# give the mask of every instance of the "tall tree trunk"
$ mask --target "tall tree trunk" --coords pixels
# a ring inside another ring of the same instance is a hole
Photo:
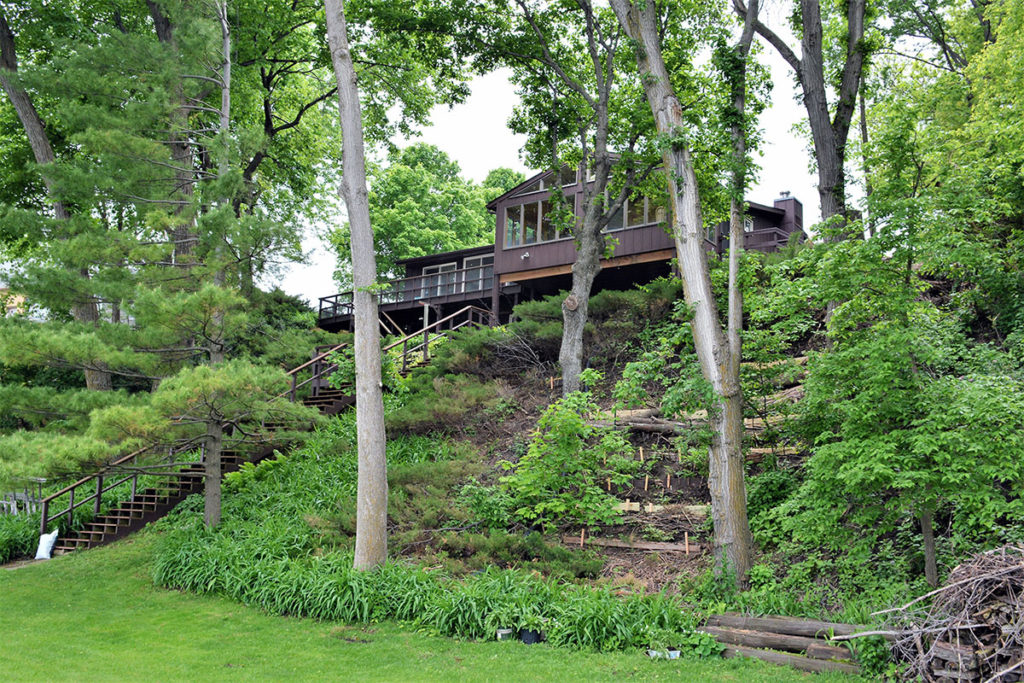
[[[219,524],[221,518],[222,500],[221,482],[222,476],[221,454],[224,442],[224,428],[220,416],[212,414],[206,423],[207,432],[206,439],[207,448],[204,463],[205,484],[204,489],[204,521],[209,529]],[[222,34],[221,56],[222,60],[220,73],[221,105],[219,115],[219,132],[223,146],[219,153],[218,164],[218,177],[222,181],[230,169],[230,137],[231,36],[227,16],[227,0],[222,0],[215,5]],[[224,311],[218,309],[212,313],[212,334],[208,345],[209,361],[212,366],[222,365],[227,357],[223,334]],[[224,287],[226,276],[221,254],[215,253],[214,283],[219,287]],[[221,197],[222,203],[229,204],[231,197]]]
[[[19,86],[16,81],[18,62],[14,37],[1,6],[0,9],[0,82],[22,124],[37,164],[42,167],[43,180],[52,204],[55,218],[63,223],[70,219],[70,213],[56,194],[55,189],[45,167],[55,161],[55,155],[43,122],[28,93]],[[81,294],[82,298],[71,306],[71,314],[76,321],[94,325],[98,324],[100,317],[97,302],[89,294]],[[102,363],[96,363],[96,367],[84,370],[87,388],[91,390],[112,390],[111,376]],[[84,268],[79,270],[79,275],[85,282],[90,279],[89,270]]]
[[[207,422],[206,449],[204,460],[204,522],[209,529],[218,525],[221,519],[222,499],[221,473],[222,467],[221,458],[224,438],[222,423],[216,418]]]
[[[374,244],[368,205],[361,111],[356,75],[348,42],[343,0],[325,0],[327,34],[338,88],[339,112],[343,138],[342,162],[343,166],[342,192],[351,226],[351,249],[353,265],[353,295],[355,328],[356,402],[358,459],[357,522],[354,567],[361,570],[373,569],[387,560],[387,501],[388,493],[385,448],[378,311],[375,295],[371,288],[376,279]]]
[[[606,101],[602,98],[598,106],[604,113],[598,112],[598,121],[595,139],[595,181],[585,197],[584,213],[577,237],[576,257],[572,269],[572,283],[570,293],[563,302],[563,334],[559,357],[563,382],[563,396],[580,389],[580,374],[583,368],[583,343],[585,326],[588,318],[589,300],[594,280],[601,269],[600,261],[605,249],[602,216],[606,211],[604,194],[610,169],[610,159],[607,152],[608,117]]]
[[[703,240],[703,228],[697,184],[689,149],[685,143],[683,109],[673,89],[661,52],[658,20],[654,3],[633,4],[627,0],[611,0],[612,7],[627,33],[638,42],[637,60],[642,82],[659,134],[664,140],[663,159],[673,205],[673,232],[686,301],[694,311],[692,327],[696,351],[704,377],[713,387],[717,400],[711,421],[713,433],[709,454],[709,485],[712,502],[715,553],[719,567],[734,572],[737,582],[743,584],[751,562],[752,542],[747,515],[742,453],[742,396],[737,373],[729,372],[730,368],[737,368],[722,330],[711,286]]]

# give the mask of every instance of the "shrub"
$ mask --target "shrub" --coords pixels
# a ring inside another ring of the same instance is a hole
[[[603,489],[607,482],[617,485],[625,484],[640,467],[640,463],[630,457],[632,448],[622,432],[613,429],[593,427],[587,420],[599,409],[585,392],[576,392],[557,401],[547,408],[540,419],[526,454],[516,463],[502,461],[500,465],[513,473],[501,479],[502,486],[512,499],[515,516],[528,523],[536,523],[550,529],[560,522],[580,523],[586,526],[611,523],[621,515],[613,509],[616,500]]]

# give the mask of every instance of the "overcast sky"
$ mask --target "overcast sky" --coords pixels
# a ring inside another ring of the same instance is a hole
[[[505,126],[518,99],[507,79],[507,72],[497,72],[477,78],[472,82],[472,93],[466,102],[453,108],[437,107],[432,116],[432,126],[422,131],[420,140],[436,145],[459,163],[466,178],[479,182],[495,167],[503,166],[530,173],[519,157],[524,138],[511,133]],[[762,169],[748,196],[748,200],[769,205],[784,191],[789,191],[804,204],[804,225],[817,223],[819,213],[815,181],[810,171],[808,143],[793,130],[804,118],[802,105],[797,102],[790,68],[773,51],[765,50],[760,58],[769,64],[774,85],[771,105],[761,117],[760,125],[765,134],[758,163]],[[335,293],[336,287],[332,279],[336,258],[315,235],[309,234],[303,246],[311,254],[309,266],[292,266],[280,284],[286,292],[302,296],[315,306],[319,297]],[[399,145],[409,144],[404,140],[398,140]]]

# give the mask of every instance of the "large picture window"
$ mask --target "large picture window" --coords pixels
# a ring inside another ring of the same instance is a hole
[[[418,298],[429,298],[454,294],[457,288],[456,277],[457,263],[453,262],[444,264],[425,266],[422,271],[421,286]]]
[[[493,263],[494,257],[492,253],[485,255],[464,258],[464,292],[474,292],[489,289],[491,285],[490,281],[493,276]]]

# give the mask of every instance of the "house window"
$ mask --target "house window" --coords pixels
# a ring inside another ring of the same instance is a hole
[[[427,266],[423,267],[420,292],[416,298],[429,298],[448,295],[456,293],[457,262]]]
[[[465,258],[463,263],[464,269],[464,292],[475,292],[490,288],[493,275],[493,254],[484,255]]]
[[[522,235],[522,206],[507,207],[506,209],[505,245],[509,247],[518,245],[521,241]]]
[[[743,227],[744,233],[749,233],[754,231],[754,222],[752,218],[748,216],[744,218]]]
[[[559,179],[560,186],[568,186],[575,185],[577,181],[577,170],[568,166],[563,166],[560,172]]]
[[[645,213],[646,199],[642,197],[628,199],[626,205],[627,227],[635,227],[645,224]]]
[[[539,224],[539,202],[532,202],[527,204],[523,205],[523,244],[532,244],[536,242],[538,238]]]
[[[558,232],[553,222],[553,206],[551,200],[544,200],[541,205],[541,222],[540,241],[551,241],[558,238]]]

